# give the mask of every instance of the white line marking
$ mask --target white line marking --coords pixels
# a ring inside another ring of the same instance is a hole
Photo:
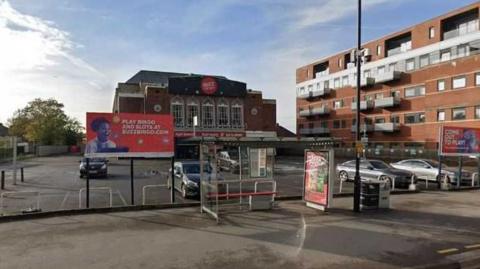
[[[66,202],[69,195],[70,195],[70,191],[66,193],[62,202],[60,206],[60,209],[64,209],[64,206]]]
[[[119,190],[117,190],[117,194],[118,194],[121,200],[124,204],[126,207],[127,203],[123,196]]]
[[[459,250],[456,248],[452,248],[448,249],[438,250],[437,253],[442,254],[447,254],[449,253],[456,252]]]
[[[298,256],[303,248],[305,239],[306,237],[306,231],[307,225],[303,213],[302,216],[302,225],[299,231],[299,234],[297,234],[297,237],[300,237],[300,243],[297,249],[296,254]]]

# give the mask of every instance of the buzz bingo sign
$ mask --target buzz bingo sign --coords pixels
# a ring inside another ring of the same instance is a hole
[[[87,113],[87,144],[85,150],[85,157],[147,157],[155,158],[162,157],[172,157],[174,153],[174,142],[173,119],[171,115],[138,114],[130,113]]]
[[[333,150],[305,150],[305,156],[304,187],[304,200],[307,206],[325,211],[330,207],[333,196],[333,176],[334,178],[333,163],[334,159],[333,154]]]
[[[440,133],[440,154],[444,156],[463,156],[480,155],[480,128],[455,127],[449,126],[442,126]]]

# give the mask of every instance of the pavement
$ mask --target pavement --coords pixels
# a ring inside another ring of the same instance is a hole
[[[254,211],[225,210],[219,225],[205,214],[201,214],[198,207],[143,211],[65,216],[0,223],[0,268],[216,268],[396,268],[401,268],[449,262],[457,255],[468,255],[478,259],[480,248],[480,190],[457,192],[428,192],[392,196],[392,209],[360,213],[352,213],[352,197],[335,198],[331,210],[325,213],[306,207],[302,201],[279,201],[275,209],[268,211]]]

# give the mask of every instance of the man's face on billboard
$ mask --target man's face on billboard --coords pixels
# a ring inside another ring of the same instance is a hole
[[[98,139],[102,142],[106,142],[108,140],[108,136],[109,138],[111,132],[110,125],[109,123],[102,123],[99,127],[97,131],[97,135]]]

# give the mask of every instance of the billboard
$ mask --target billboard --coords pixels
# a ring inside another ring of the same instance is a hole
[[[174,144],[173,117],[169,115],[136,114],[131,113],[87,113],[87,144],[85,150],[85,157],[171,157],[174,153]]]
[[[441,129],[440,136],[440,154],[443,155],[457,156],[468,155],[476,155],[480,153],[480,128],[453,127],[449,126],[445,126]]]
[[[333,151],[323,150],[314,151],[310,150],[305,150],[305,156],[304,187],[304,199],[309,207],[311,207],[323,210],[329,207],[333,194],[332,187],[333,189]]]

